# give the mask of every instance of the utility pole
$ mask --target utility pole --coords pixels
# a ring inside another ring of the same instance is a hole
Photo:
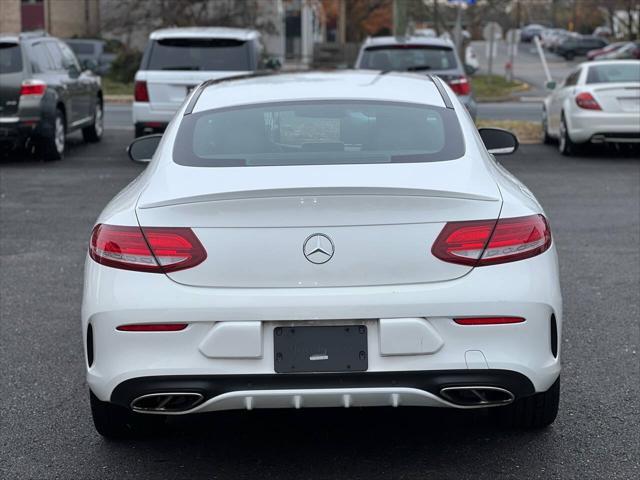
[[[403,37],[406,35],[407,27],[407,0],[393,0],[393,32],[394,36],[399,37]]]
[[[434,25],[437,36],[440,36],[439,15],[438,2],[438,0],[433,0],[433,12]]]

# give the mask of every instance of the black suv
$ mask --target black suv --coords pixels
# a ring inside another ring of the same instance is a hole
[[[591,50],[603,48],[608,42],[600,38],[592,36],[579,36],[577,37],[569,37],[558,45],[555,50],[558,55],[562,56],[567,60],[572,60],[575,56],[586,55]]]
[[[98,142],[103,134],[103,99],[100,77],[81,67],[73,51],[62,41],[43,33],[25,33],[18,36],[0,34],[0,146],[4,151],[23,147],[34,148],[46,160],[60,159],[64,156],[66,134],[81,128],[85,142]]]

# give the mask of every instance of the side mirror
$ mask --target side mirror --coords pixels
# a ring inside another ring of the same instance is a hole
[[[98,65],[96,61],[92,59],[84,59],[81,63],[81,65],[82,69],[86,71],[87,70],[92,72],[96,72],[98,68]]]
[[[556,87],[557,86],[556,81],[552,81],[547,81],[545,85],[546,89],[550,90],[554,90]]]
[[[516,136],[509,131],[497,128],[480,128],[479,131],[481,137],[489,153],[496,155],[512,154],[519,148],[519,142]]]
[[[154,134],[150,135],[144,136],[133,141],[127,148],[128,157],[134,162],[139,163],[149,163],[153,156],[162,137],[162,134]]]
[[[281,64],[280,60],[276,57],[271,57],[265,60],[265,66],[267,69],[274,70],[278,70],[281,68]]]

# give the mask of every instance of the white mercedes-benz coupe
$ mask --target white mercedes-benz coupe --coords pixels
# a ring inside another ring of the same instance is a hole
[[[120,437],[148,431],[168,416],[236,409],[390,406],[420,406],[464,409],[485,408],[503,425],[540,428],[553,422],[558,411],[562,306],[555,246],[544,211],[529,190],[496,162],[493,154],[512,153],[518,146],[516,137],[501,129],[477,129],[454,93],[438,77],[400,73],[349,71],[255,75],[205,82],[192,92],[162,135],[137,138],[128,149],[132,160],[151,161],[145,171],[110,202],[93,227],[86,264],[82,316],[88,382],[95,427],[105,437]]]
[[[564,155],[572,155],[578,152],[582,146],[592,143],[640,144],[640,60],[631,60],[609,61],[586,62],[579,65],[571,72],[557,90],[553,81],[549,86],[555,90],[544,100],[542,122],[545,144],[557,139],[560,152]]]

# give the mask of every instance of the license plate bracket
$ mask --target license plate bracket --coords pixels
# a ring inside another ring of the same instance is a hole
[[[367,371],[368,366],[367,335],[367,327],[363,325],[342,325],[338,326],[305,326],[275,327],[274,332],[274,368],[277,373],[329,372]]]

